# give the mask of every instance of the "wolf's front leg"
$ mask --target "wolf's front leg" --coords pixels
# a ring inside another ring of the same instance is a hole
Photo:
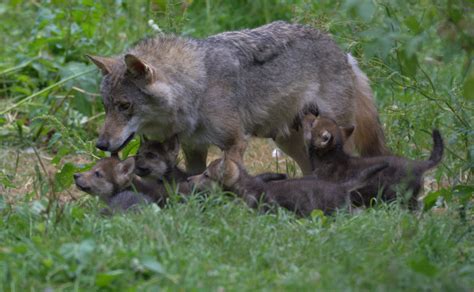
[[[208,146],[193,147],[186,145],[182,145],[182,147],[185,157],[186,166],[186,170],[189,175],[195,175],[204,172],[207,166],[206,163],[208,151]]]
[[[296,130],[291,130],[290,135],[282,137],[276,137],[275,141],[278,147],[284,152],[292,158],[298,165],[302,171],[303,175],[307,175],[311,174],[312,170],[309,155],[304,144],[303,135],[302,130],[294,131]]]
[[[224,150],[226,155],[233,160],[241,165],[244,165],[244,160],[243,160],[246,148],[247,148],[248,142],[247,138],[243,137],[240,139],[236,140],[234,144],[227,150]]]

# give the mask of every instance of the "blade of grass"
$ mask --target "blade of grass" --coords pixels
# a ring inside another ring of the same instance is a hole
[[[4,110],[0,112],[0,116],[23,104],[40,95],[69,81],[74,79],[92,72],[96,70],[95,69],[91,69],[86,71],[78,73],[66,78],[59,81],[35,93],[25,98]]]
[[[23,63],[13,67],[6,69],[2,71],[0,71],[0,75],[5,75],[15,71],[20,70],[20,69],[25,67],[32,63],[34,61],[38,59],[39,59],[39,57],[35,57]]]

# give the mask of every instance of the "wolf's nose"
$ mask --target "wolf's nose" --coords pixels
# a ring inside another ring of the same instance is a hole
[[[106,151],[107,151],[109,147],[109,143],[106,141],[102,140],[98,140],[96,144],[96,147],[101,150]]]
[[[73,176],[76,181],[80,176],[80,174],[79,173],[75,173]]]

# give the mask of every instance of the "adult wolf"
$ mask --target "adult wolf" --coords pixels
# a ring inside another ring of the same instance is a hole
[[[317,106],[321,114],[331,117],[341,125],[356,125],[353,142],[361,155],[377,155],[386,152],[383,134],[366,76],[361,72],[352,56],[344,54],[329,36],[311,27],[278,21],[255,29],[221,33],[201,40],[172,36],[159,36],[142,40],[122,55],[110,58],[89,56],[91,60],[100,68],[104,76],[101,87],[106,113],[105,124],[100,133],[97,145],[100,149],[114,152],[119,150],[137,133],[145,134],[154,139],[163,140],[177,135],[182,143],[189,173],[201,173],[206,167],[207,148],[211,144],[216,145],[236,160],[240,160],[246,148],[246,142],[249,136],[273,138],[281,149],[292,157],[305,173],[310,173],[311,169],[301,130],[292,128],[293,121],[300,111],[307,106]]]

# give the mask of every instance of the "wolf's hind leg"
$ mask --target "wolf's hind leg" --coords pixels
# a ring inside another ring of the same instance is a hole
[[[208,146],[204,147],[194,148],[183,145],[182,149],[184,153],[186,165],[186,169],[189,175],[195,175],[204,172],[207,166],[206,164],[208,151]]]
[[[291,129],[290,135],[283,137],[278,137],[274,140],[279,148],[293,159],[294,159],[302,171],[303,175],[311,174],[312,170],[309,155],[304,144],[303,136],[303,132],[301,129],[297,131]]]

